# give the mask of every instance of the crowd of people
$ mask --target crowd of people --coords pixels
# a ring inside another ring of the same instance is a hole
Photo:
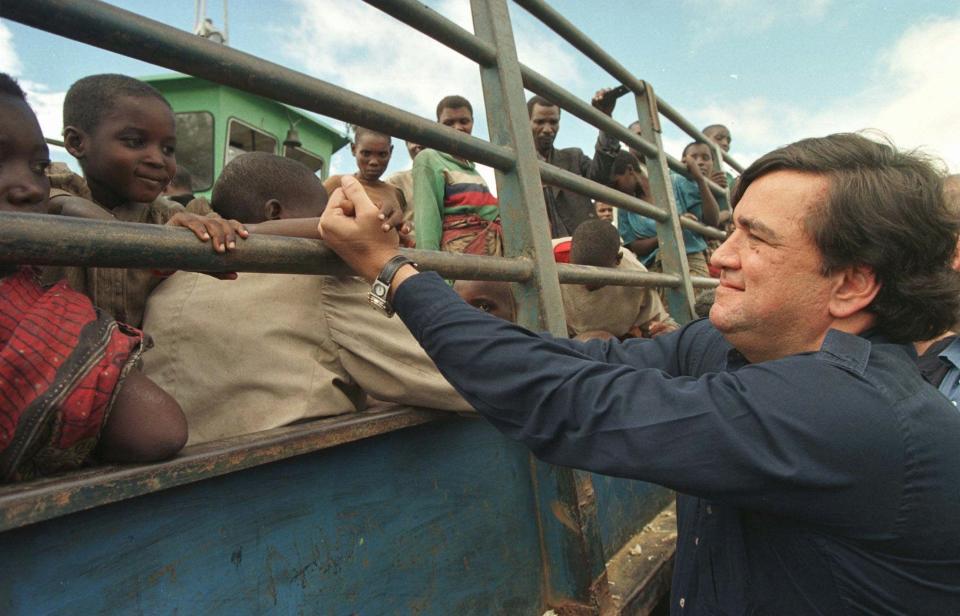
[[[767,606],[799,601],[828,614],[836,601],[897,607],[908,593],[922,606],[931,597],[958,602],[957,547],[958,492],[939,490],[946,479],[960,483],[960,463],[943,450],[960,451],[960,417],[946,400],[957,402],[960,347],[953,327],[960,291],[954,264],[959,226],[954,179],[946,180],[925,161],[853,134],[800,142],[766,155],[737,179],[724,170],[711,145],[694,140],[680,154],[689,176],[670,175],[677,214],[732,233],[726,244],[712,247],[695,231],[682,232],[691,275],[720,274],[717,295],[697,298],[705,319],[680,329],[653,288],[563,284],[562,297],[571,340],[534,336],[512,324],[517,311],[510,284],[423,276],[395,250],[401,241],[426,249],[485,255],[503,255],[503,232],[497,199],[471,161],[408,142],[413,168],[384,178],[393,150],[391,136],[359,127],[350,146],[358,170],[322,181],[295,160],[264,153],[244,153],[225,166],[208,199],[193,196],[187,171],[176,167],[174,114],[168,102],[152,86],[123,75],[95,75],[75,82],[64,101],[64,144],[84,175],[53,168],[40,127],[17,81],[0,74],[0,209],[183,227],[220,254],[236,249],[251,234],[323,238],[353,267],[359,277],[178,272],[90,267],[6,267],[0,274],[0,479],[22,480],[98,462],[148,462],[169,458],[185,446],[393,402],[480,413],[551,462],[661,483],[695,496],[681,502],[681,537],[674,590],[708,604],[741,605],[752,591],[730,571],[749,571]],[[661,268],[656,221],[551,185],[543,185],[544,204],[559,260],[632,272]],[[536,95],[526,105],[537,155],[552,165],[654,204],[643,155],[600,130],[592,158],[576,147],[556,149],[561,107]],[[437,122],[470,135],[473,105],[461,96],[445,96],[436,107]],[[724,151],[730,150],[730,129],[714,124],[702,132]],[[868,168],[899,173],[875,200],[880,180],[862,179]],[[820,564],[824,553],[832,565],[791,577],[793,562]],[[616,100],[601,89],[591,103],[609,116]],[[707,180],[733,189],[731,202],[716,199]],[[834,409],[822,392],[839,392],[850,412]],[[705,558],[699,541],[714,540],[715,557]],[[937,534],[913,531],[940,524]],[[921,373],[945,394],[921,383]],[[856,590],[830,585],[839,579]]]

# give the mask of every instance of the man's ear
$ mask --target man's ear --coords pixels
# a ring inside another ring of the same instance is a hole
[[[66,126],[63,132],[64,140],[64,146],[70,155],[79,160],[85,156],[85,152],[87,145],[87,138],[85,133],[81,130],[73,126]]]
[[[828,307],[832,316],[838,319],[850,317],[868,308],[875,298],[882,286],[872,268],[865,266],[849,266],[835,272],[832,276],[833,283]]]
[[[280,220],[283,216],[283,207],[278,199],[270,199],[265,203],[263,212],[265,220]]]
[[[355,158],[356,154],[356,143],[352,142],[351,142],[350,146],[351,152],[351,153]]]

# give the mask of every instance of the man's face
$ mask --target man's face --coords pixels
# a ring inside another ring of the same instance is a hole
[[[390,160],[393,148],[389,138],[379,135],[363,132],[352,147],[361,178],[369,182],[376,182],[386,170]]]
[[[456,108],[443,108],[438,119],[439,123],[470,135],[473,127],[473,119],[471,111],[466,107],[460,107]]]
[[[724,152],[729,152],[732,141],[731,135],[728,129],[725,127],[719,126],[721,127],[713,127],[705,131],[704,130],[704,135],[719,146]]]
[[[552,148],[559,129],[560,113],[559,107],[555,106],[543,106],[535,104],[532,109],[530,119],[533,136],[536,148],[538,152],[547,152]]]
[[[614,217],[613,214],[613,206],[609,204],[601,202],[595,202],[595,211],[598,218],[605,221],[612,222]]]
[[[638,122],[633,122],[628,128],[629,131],[638,136],[641,137],[643,136],[641,126]],[[628,150],[642,162],[646,161],[643,153],[639,150],[629,145]]]
[[[710,312],[710,320],[739,351],[754,362],[818,349],[833,320],[829,311],[832,279],[821,274],[821,255],[803,226],[813,207],[827,199],[828,181],[820,176],[792,171],[777,171],[761,177],[751,183],[737,206],[734,216],[735,230],[713,254],[711,263],[721,271],[715,302]]]
[[[685,163],[691,159],[699,168],[704,177],[709,177],[713,170],[712,152],[709,145],[704,144],[695,144],[687,148],[681,161]]]
[[[0,94],[0,212],[42,213],[46,211],[50,185],[45,171],[50,164],[49,152],[36,117],[25,102],[14,97]]]

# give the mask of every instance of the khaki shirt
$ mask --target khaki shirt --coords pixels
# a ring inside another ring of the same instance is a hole
[[[147,269],[47,266],[42,269],[42,282],[48,285],[65,278],[71,288],[88,296],[94,305],[108,313],[116,320],[140,328],[142,323],[145,303],[148,295],[163,279],[163,274]],[[194,199],[186,208],[161,196],[151,203],[130,203],[111,209],[104,208],[95,203],[85,182],[80,176],[68,172],[64,174],[51,174],[50,198],[67,195],[80,197],[92,202],[119,221],[162,225],[167,223],[177,212],[188,212],[203,216],[216,216],[205,199]],[[61,214],[56,203],[52,203],[48,213]]]
[[[643,327],[654,321],[674,322],[665,309],[655,289],[648,287],[633,287],[609,285],[590,291],[583,285],[563,284],[561,290],[568,330],[572,336],[591,330],[604,330],[618,337],[626,336],[633,327]],[[644,272],[648,270],[627,250],[622,250],[622,260],[616,269]]]
[[[305,420],[364,409],[365,392],[382,401],[457,411],[472,410],[441,375],[399,318],[388,318],[367,303],[369,285],[354,277],[242,273],[237,281],[223,281],[195,273],[179,272],[158,286],[149,298],[144,324],[156,346],[144,356],[144,372],[177,399],[189,419],[189,445],[269,429]]]

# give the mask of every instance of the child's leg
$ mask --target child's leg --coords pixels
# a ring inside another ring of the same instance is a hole
[[[163,460],[174,456],[185,444],[188,436],[186,419],[178,403],[165,391],[140,372],[131,372],[124,381],[115,401],[113,409],[103,430],[97,450],[98,457],[104,461],[121,462],[146,462]]]

